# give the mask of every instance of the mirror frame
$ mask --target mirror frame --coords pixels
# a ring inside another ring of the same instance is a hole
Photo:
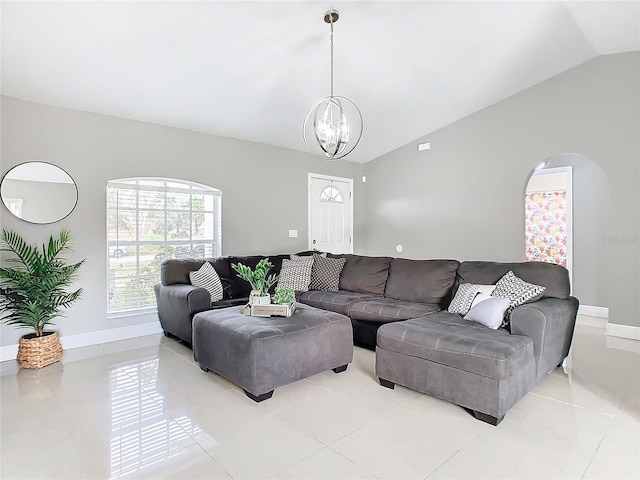
[[[14,217],[25,222],[38,225],[46,225],[56,223],[61,221],[68,217],[75,209],[78,203],[79,193],[77,184],[74,178],[64,169],[58,165],[48,162],[37,160],[29,161],[18,164],[9,169],[3,176],[0,182],[0,199],[2,204],[6,211]],[[7,176],[8,175],[17,168],[31,163],[38,163],[50,165],[60,170],[69,177],[75,190],[75,201],[69,211],[62,216],[54,220],[45,222],[29,220],[21,217],[19,217],[12,212],[7,205],[1,191],[2,187]]]

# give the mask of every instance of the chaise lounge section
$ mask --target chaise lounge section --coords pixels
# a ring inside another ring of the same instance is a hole
[[[500,423],[506,412],[531,390],[540,379],[562,363],[568,354],[573,333],[578,305],[578,300],[570,296],[568,272],[561,266],[540,262],[518,263],[464,262],[458,268],[456,287],[463,283],[492,285],[511,270],[522,280],[546,287],[543,296],[537,301],[517,307],[510,313],[510,332],[505,328],[491,329],[450,312],[444,311],[398,323],[383,325],[378,332],[376,354],[376,372],[382,385],[392,389],[396,383],[467,408],[478,418],[494,425]]]

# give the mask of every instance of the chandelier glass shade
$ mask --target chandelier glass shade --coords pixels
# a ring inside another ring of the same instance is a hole
[[[337,10],[330,10],[325,13],[324,20],[331,25],[331,86],[330,95],[317,103],[309,110],[304,121],[303,130],[303,135],[306,146],[314,155],[327,160],[336,160],[344,157],[353,151],[362,136],[362,116],[357,106],[349,98],[333,95],[333,25],[339,17]]]

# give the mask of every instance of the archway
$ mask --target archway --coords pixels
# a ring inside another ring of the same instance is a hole
[[[566,210],[566,222],[563,228],[568,230],[557,235],[548,235],[553,241],[562,240],[564,232],[567,236],[567,267],[572,271],[572,294],[579,298],[582,305],[605,308],[609,306],[607,289],[608,281],[607,253],[602,239],[606,237],[609,214],[609,190],[607,178],[603,170],[595,161],[581,154],[569,153],[552,156],[534,168],[526,179],[524,196],[527,197],[527,191],[550,189],[546,201],[552,211],[555,207],[562,211],[562,201],[558,199],[564,195]],[[565,194],[560,193],[563,189],[558,187],[558,180],[562,181],[558,175],[549,176],[545,174],[560,174],[569,171],[563,178],[571,180]],[[555,219],[563,220],[561,212],[557,218],[554,210],[550,215]],[[545,175],[545,179],[553,182],[539,182],[539,175]],[[540,241],[546,241],[545,235],[539,235]],[[556,251],[550,251],[551,255],[560,252]],[[539,203],[544,209],[545,202]],[[551,229],[551,234],[559,233]],[[596,309],[591,312],[605,311]]]

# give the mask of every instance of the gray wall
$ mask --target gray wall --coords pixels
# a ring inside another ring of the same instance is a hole
[[[9,97],[1,97],[2,175],[17,164],[32,160],[40,160],[59,165],[73,177],[78,186],[78,205],[68,218],[51,225],[32,225],[17,219],[0,206],[2,228],[19,231],[28,241],[39,244],[65,227],[73,233],[75,248],[70,260],[86,258],[78,283],[86,289],[84,295],[57,324],[62,336],[155,321],[158,316],[152,315],[106,320],[107,271],[105,194],[107,181],[111,179],[140,176],[172,177],[207,184],[223,191],[223,233],[222,246],[224,254],[289,253],[307,249],[307,176],[309,172],[354,178],[354,249],[361,249],[364,239],[364,192],[361,181],[365,166],[351,162],[326,162],[301,152],[140,122],[32,103]],[[1,325],[1,345],[15,344],[25,331]],[[288,238],[288,229],[298,229],[299,238]],[[261,211],[261,220],[250,222],[256,210]]]
[[[603,252],[606,272],[596,278],[584,276],[583,271],[593,259],[577,250],[574,257],[575,293],[583,304],[610,307],[610,323],[639,326],[640,322],[639,296],[640,173],[640,52],[598,57],[374,160],[366,165],[367,189],[366,217],[367,225],[365,252],[374,255],[395,255],[395,244],[404,244],[403,256],[410,258],[432,258],[437,257],[507,261],[524,260],[524,190],[532,169],[542,161],[559,154],[576,153],[595,161],[604,170],[610,191],[609,225],[585,241],[601,243],[597,248]],[[431,150],[418,153],[416,143],[431,141]],[[597,295],[594,290],[608,293]],[[608,304],[598,305],[607,298]]]

